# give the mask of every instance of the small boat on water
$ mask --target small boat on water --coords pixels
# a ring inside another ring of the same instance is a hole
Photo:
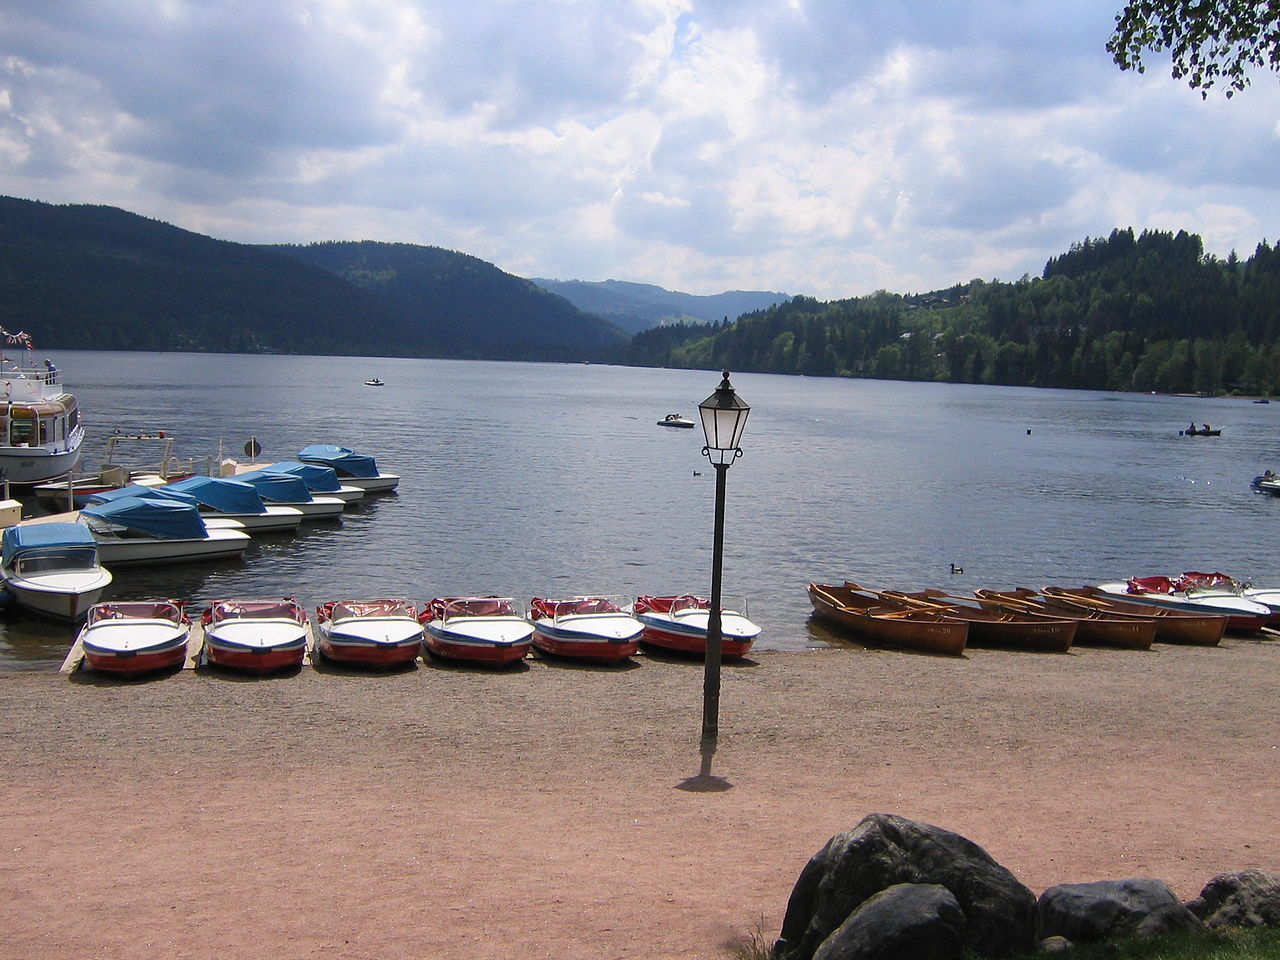
[[[466,661],[495,666],[505,666],[522,661],[530,651],[534,626],[524,615],[519,605],[513,598],[493,597],[443,597],[430,600],[417,619],[425,626],[425,646],[431,654],[445,659]]]
[[[251,539],[236,520],[203,519],[194,503],[184,502],[174,497],[129,495],[105,502],[88,505],[80,512],[79,519],[93,534],[103,565],[187,562],[235,557],[243,554]]]
[[[181,666],[186,659],[191,623],[178,602],[169,600],[98,603],[89,609],[85,624],[78,637],[84,654],[84,661],[87,668],[130,677]]]
[[[309,637],[308,616],[296,599],[287,597],[279,599],[257,600],[229,599],[214,601],[202,616],[205,656],[210,664],[260,675],[302,665]]]
[[[1179,590],[1173,579],[1163,576],[1149,576],[1098,584],[1098,589],[1107,594],[1149,604],[1193,611],[1218,613],[1227,617],[1226,630],[1234,632],[1255,633],[1267,624],[1272,615],[1271,609],[1264,604],[1231,594]]]
[[[422,653],[423,627],[418,621],[416,608],[408,599],[389,599],[327,601],[316,608],[317,650],[332,661],[373,667],[386,668],[412,663]]]
[[[1198,428],[1192,423],[1189,428],[1184,430],[1180,431],[1181,435],[1190,436],[1220,436],[1222,432],[1221,428],[1213,428],[1208,424],[1204,424]]]
[[[361,487],[369,494],[393,491],[400,481],[399,475],[380,472],[373,456],[360,454],[348,448],[330,444],[312,444],[302,449],[298,455],[298,460],[305,463],[315,463],[333,468],[342,484]]]
[[[674,596],[639,596],[633,606],[633,614],[643,625],[642,642],[663,649],[688,654],[705,655],[710,612],[710,600],[691,594]],[[740,658],[748,653],[761,628],[748,618],[745,599],[721,602],[721,655],[725,658]]]
[[[972,645],[985,645],[1020,648],[1045,652],[1066,652],[1073,642],[1077,628],[1078,620],[1057,616],[1007,610],[988,610],[938,589],[928,589],[920,592],[872,591],[848,581],[847,587],[872,593],[890,604],[897,603],[905,609],[931,609],[946,619],[962,621],[969,625],[968,642]]]
[[[341,483],[334,468],[316,463],[306,463],[299,461],[280,461],[261,468],[267,471],[297,476],[302,479],[308,490],[314,496],[332,497],[346,503],[362,499],[366,493],[365,488]]]
[[[658,425],[669,427],[689,429],[694,428],[695,424],[693,420],[689,419],[678,413],[669,413],[661,420],[657,421]]]
[[[364,381],[364,385],[369,386],[379,387],[384,385],[384,380],[374,377]]]
[[[333,519],[341,516],[346,503],[338,498],[323,496],[313,496],[302,478],[296,475],[261,469],[257,469],[233,475],[232,479],[252,485],[264,501],[297,509],[302,513],[304,520]]]
[[[532,645],[544,653],[560,657],[612,663],[623,661],[637,652],[644,625],[626,609],[626,602],[618,598],[599,596],[581,596],[560,600],[533,597],[530,604],[530,613],[534,626]]]
[[[1042,591],[1047,597],[1089,610],[1099,610],[1112,616],[1133,617],[1145,620],[1154,617],[1156,625],[1156,638],[1157,642],[1213,646],[1219,643],[1227,627],[1227,616],[1203,610],[1187,610],[1144,603],[1105,593],[1095,587],[1089,586],[1074,588],[1047,586]]]
[[[968,624],[943,617],[937,612],[925,610],[904,610],[898,605],[890,605],[877,598],[841,585],[809,583],[808,592],[817,617],[852,635],[858,640],[916,651],[955,656],[963,653],[968,635]]]
[[[1074,643],[1098,644],[1129,649],[1148,650],[1155,639],[1157,630],[1157,619],[1153,616],[1124,615],[1079,605],[1025,588],[1019,588],[1012,591],[981,589],[974,591],[982,606],[1031,613],[1077,620],[1077,629]]]
[[[77,399],[63,388],[60,373],[50,360],[39,366],[34,360],[32,340],[24,331],[14,334],[0,330],[0,480],[11,484],[32,485],[69,475],[78,467],[85,433]],[[7,355],[7,347],[17,347],[26,351],[25,362]]]
[[[26,523],[6,528],[0,540],[0,580],[19,606],[32,612],[59,620],[75,621],[85,616],[112,581],[112,574],[100,565],[97,544],[91,531],[82,524],[71,522]]]

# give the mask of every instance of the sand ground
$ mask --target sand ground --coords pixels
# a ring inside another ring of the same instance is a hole
[[[0,673],[0,958],[128,958],[555,958],[559,960],[721,958],[754,929],[775,937],[792,884],[811,853],[869,812],[894,812],[954,830],[979,843],[1037,893],[1054,883],[1134,876],[1160,877],[1188,898],[1219,871],[1280,867],[1277,696],[1280,691],[1280,642],[1230,639],[1217,649],[1158,646],[1148,653],[1079,648],[1066,656],[975,650],[958,660],[861,649],[762,654],[724,671],[719,748],[710,767],[725,789],[680,789],[700,772],[701,664],[644,659],[628,670],[583,669],[536,661],[513,673],[493,673],[428,665],[386,677],[314,670],[262,681],[189,671],[139,684],[46,674]]]

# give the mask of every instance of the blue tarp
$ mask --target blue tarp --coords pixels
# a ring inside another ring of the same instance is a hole
[[[185,495],[204,505],[225,513],[256,514],[264,513],[266,508],[260,495],[253,485],[230,478],[218,478],[202,476],[195,476],[169,484],[165,491]]]
[[[157,499],[177,499],[194,505],[198,502],[192,498],[184,496],[176,496],[170,493],[168,488],[155,488],[143,485],[132,484],[127,486],[93,493],[86,496],[84,501],[88,504],[106,503],[129,497],[133,497]]]
[[[8,566],[13,558],[37,552],[70,550],[88,548],[96,551],[96,542],[88,529],[79,523],[53,522],[14,526],[5,529],[3,533],[2,563]]]
[[[91,505],[81,511],[84,516],[94,518],[140,531],[162,539],[203,539],[208,533],[195,505],[170,498],[159,498],[126,497],[106,503]]]
[[[319,463],[334,468],[340,476],[369,479],[379,477],[378,469],[374,457],[359,454],[348,448],[330,444],[313,444],[302,449],[297,456],[300,461]]]
[[[235,475],[238,482],[250,483],[264,500],[283,503],[309,502],[312,498],[305,482],[299,476],[262,469]]]
[[[300,477],[311,492],[321,494],[339,491],[341,487],[335,470],[331,467],[313,463],[304,463],[297,461],[282,461],[268,465],[264,469],[271,472],[286,473]]]

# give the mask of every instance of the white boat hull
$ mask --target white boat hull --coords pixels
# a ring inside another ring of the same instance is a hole
[[[246,530],[254,532],[271,532],[297,529],[304,516],[302,511],[294,507],[275,505],[268,505],[263,513],[257,514],[228,513],[216,512],[201,513],[207,528],[211,521],[226,519],[233,520],[238,523]]]
[[[366,478],[359,478],[343,476],[340,483],[347,486],[359,487],[364,490],[366,494],[388,492],[395,489],[400,481],[400,476],[393,474],[380,474],[376,477]]]
[[[57,452],[50,452],[40,448],[26,448],[0,447],[0,480],[19,485],[31,485],[55,479],[73,472],[79,464],[81,456],[80,446],[78,440],[74,447]]]
[[[214,527],[210,523],[207,536],[200,539],[161,539],[146,537],[116,538],[96,535],[100,561],[107,566],[128,564],[192,562],[241,556],[250,542],[250,537],[241,529],[227,529]]]
[[[19,606],[34,613],[60,620],[71,621],[80,620],[96,602],[113,579],[109,571],[99,568],[95,570],[59,572],[30,577],[6,576],[3,583]]]

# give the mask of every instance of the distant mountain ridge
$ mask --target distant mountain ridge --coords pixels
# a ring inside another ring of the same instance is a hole
[[[580,309],[610,320],[630,335],[664,323],[682,320],[712,323],[725,319],[734,320],[743,314],[763,310],[790,299],[790,295],[771,291],[730,291],[713,295],[696,295],[672,291],[654,285],[616,280],[598,281],[531,279],[533,283],[568,300]]]

